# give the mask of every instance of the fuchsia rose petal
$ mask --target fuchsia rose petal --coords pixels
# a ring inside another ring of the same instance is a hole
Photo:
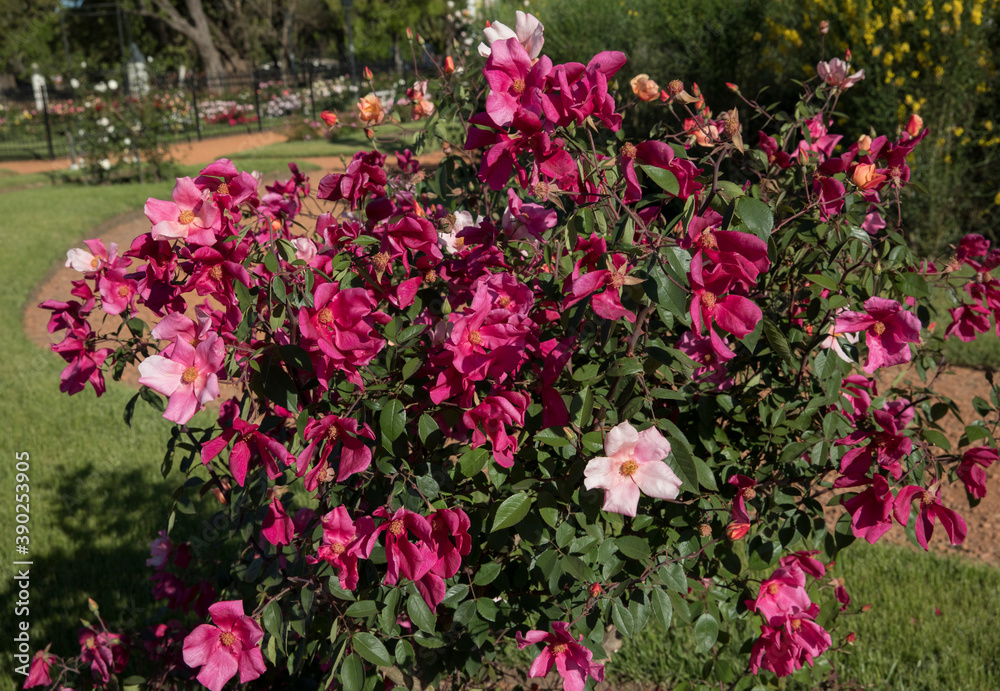
[[[209,612],[214,623],[223,630],[231,630],[233,626],[241,617],[245,616],[244,611],[244,606],[242,600],[232,600],[228,601],[220,601],[215,603],[209,607]]]
[[[206,624],[197,626],[184,640],[183,649],[183,659],[188,666],[193,668],[206,664],[210,656],[214,653],[221,631],[218,627]]]
[[[529,678],[539,678],[547,676],[553,666],[554,660],[552,655],[547,645],[535,659],[530,666],[528,674]]]

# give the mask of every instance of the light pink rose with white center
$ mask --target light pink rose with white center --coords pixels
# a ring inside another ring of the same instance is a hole
[[[170,398],[163,417],[179,424],[186,424],[207,402],[219,396],[217,372],[222,366],[224,358],[224,348],[217,344],[218,336],[213,331],[195,348],[184,340],[176,339],[170,358],[159,355],[147,357],[138,367],[140,375],[138,383]]]
[[[626,421],[614,427],[608,434],[605,441],[605,457],[598,457],[590,461],[584,470],[585,480],[584,484],[587,489],[602,488],[606,491],[603,510],[635,517],[640,493],[653,497],[671,500],[677,498],[682,482],[664,461],[672,450],[670,444],[655,427],[639,432]]]
[[[85,241],[90,251],[79,248],[74,248],[67,251],[67,259],[64,266],[80,272],[88,273],[98,271],[108,264],[115,264],[117,256],[117,243],[109,243],[110,250],[106,249],[102,240],[94,239]]]
[[[488,58],[492,52],[491,46],[495,41],[516,38],[526,51],[533,62],[539,57],[544,41],[543,32],[544,28],[540,21],[532,15],[519,10],[516,14],[515,28],[513,30],[500,22],[493,22],[483,30],[486,40],[478,46],[478,52],[483,58]]]
[[[828,84],[835,87],[846,90],[865,78],[865,73],[863,69],[848,76],[849,64],[839,58],[835,58],[827,62],[819,62],[817,66],[817,75]]]

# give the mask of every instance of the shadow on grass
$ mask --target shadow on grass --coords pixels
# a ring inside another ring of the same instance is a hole
[[[149,578],[151,571],[144,563],[149,554],[148,542],[118,541],[113,547],[92,545],[94,534],[124,535],[135,532],[137,525],[150,523],[151,517],[165,516],[171,506],[171,497],[150,484],[139,470],[107,472],[88,464],[65,474],[57,487],[61,500],[51,507],[54,527],[64,533],[72,548],[59,547],[48,550],[43,557],[32,556],[30,570],[30,620],[33,651],[52,643],[52,651],[61,656],[72,656],[78,652],[77,635],[80,617],[93,619],[88,610],[87,599],[92,597],[101,608],[101,616],[111,631],[127,631],[141,628],[155,609]],[[15,599],[14,583],[6,582],[0,591],[0,599]]]

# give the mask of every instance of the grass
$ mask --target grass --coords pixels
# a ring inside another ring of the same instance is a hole
[[[6,461],[0,465],[0,484],[6,497],[0,515],[0,534],[8,545],[14,541],[14,453],[30,453],[30,621],[33,650],[50,643],[62,654],[75,652],[78,617],[87,614],[86,598],[95,598],[112,627],[132,626],[143,618],[151,600],[144,562],[149,541],[164,524],[174,483],[162,480],[158,468],[170,427],[149,406],[138,406],[131,430],[122,422],[122,409],[133,392],[127,385],[109,382],[107,393],[98,399],[90,388],[73,398],[59,392],[59,375],[65,362],[28,341],[21,326],[24,309],[35,309],[31,293],[72,245],[93,234],[95,227],[122,213],[140,207],[149,195],[162,195],[166,186],[162,185],[122,185],[95,189],[68,185],[31,189],[1,197],[0,270],[9,279],[0,286],[0,320],[9,327],[0,332],[0,348],[4,354],[4,386],[0,388],[0,415],[4,421]],[[3,601],[13,604],[11,557],[0,562],[0,591]],[[11,676],[0,676],[0,688],[13,689]],[[12,650],[5,645],[5,668]]]

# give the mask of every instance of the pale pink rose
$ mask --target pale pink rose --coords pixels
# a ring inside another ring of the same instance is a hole
[[[491,55],[491,46],[495,41],[516,38],[525,49],[532,61],[539,57],[544,40],[543,33],[544,28],[540,21],[532,15],[517,10],[514,30],[499,22],[493,22],[484,29],[485,41],[478,46],[478,52],[484,59]]]
[[[652,427],[640,433],[626,421],[616,426],[609,432],[605,442],[605,457],[598,457],[590,461],[584,471],[586,489],[602,488],[606,490],[603,510],[635,517],[640,493],[663,499],[675,499],[679,493],[681,481],[664,461],[670,453],[671,446],[658,430]]]
[[[210,333],[196,348],[183,340],[176,340],[169,359],[159,354],[146,358],[138,367],[140,375],[138,382],[169,398],[169,403],[162,417],[180,424],[186,424],[207,402],[219,396],[217,372],[222,366],[225,353],[216,333]]]
[[[849,64],[839,58],[835,58],[827,62],[820,62],[817,66],[817,74],[828,84],[835,87],[846,90],[865,78],[864,69],[848,76]]]

